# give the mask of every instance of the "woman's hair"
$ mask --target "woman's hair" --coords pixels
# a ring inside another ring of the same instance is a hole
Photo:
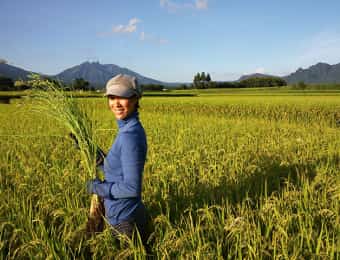
[[[140,107],[139,104],[139,99],[137,95],[134,95],[129,98],[130,99],[136,99],[136,105],[135,108],[137,112]]]
[[[139,99],[136,95],[132,97],[138,98],[137,99],[136,104],[136,107],[135,107],[137,111],[140,107],[139,103]]]

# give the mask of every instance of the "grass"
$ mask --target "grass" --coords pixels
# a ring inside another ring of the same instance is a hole
[[[316,96],[284,96],[244,95],[224,96],[202,95],[195,97],[144,97],[141,101],[141,120],[147,133],[149,148],[144,174],[143,199],[152,216],[155,227],[153,253],[158,258],[249,259],[336,259],[340,257],[340,133],[337,121],[340,109],[340,99],[338,95],[328,96],[321,93]],[[82,156],[73,146],[66,127],[43,115],[27,113],[31,106],[36,106],[36,102],[22,99],[9,104],[0,104],[0,191],[2,202],[0,209],[0,258],[16,259],[21,258],[85,258],[91,255],[95,258],[102,259],[130,257],[143,260],[145,255],[139,244],[130,243],[126,249],[122,249],[112,238],[108,229],[96,237],[89,239],[82,237],[79,232],[86,221],[89,204],[83,177],[85,169]],[[117,127],[104,99],[100,98],[78,99],[79,104],[85,108],[93,124],[93,138],[104,150],[108,150],[117,131]]]

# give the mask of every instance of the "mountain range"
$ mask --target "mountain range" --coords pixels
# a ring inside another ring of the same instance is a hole
[[[287,76],[283,77],[289,84],[294,83],[301,81],[305,82],[306,83],[340,83],[340,63],[334,65],[330,65],[326,63],[318,63],[314,65],[309,67],[308,69],[304,69],[300,68],[295,72]]]
[[[165,82],[146,77],[138,73],[126,68],[123,68],[113,64],[101,64],[98,62],[85,62],[70,68],[69,68],[56,75],[42,75],[60,80],[66,83],[70,83],[77,78],[82,78],[87,81],[93,86],[97,88],[103,88],[108,80],[112,77],[120,73],[135,76],[140,84],[156,84],[170,87],[178,85],[182,83],[173,83]],[[285,79],[289,85],[295,83],[302,81],[306,83],[340,83],[340,63],[334,65],[330,65],[326,63],[318,63],[305,69],[300,68],[295,72],[281,78]],[[0,75],[9,77],[15,80],[20,79],[26,79],[28,75],[32,74],[32,72],[4,63],[0,63]],[[243,75],[238,81],[254,77],[259,77],[274,76],[270,75],[256,73],[256,74]]]
[[[98,86],[104,86],[107,81],[114,76],[120,74],[127,74],[136,77],[138,82],[141,84],[154,84],[167,85],[168,83],[163,82],[146,77],[126,68],[123,68],[113,64],[101,64],[98,62],[85,62],[81,64],[65,70],[59,74],[55,75],[56,78],[66,83],[70,83],[76,78],[82,78],[91,83],[91,85]]]
[[[123,68],[113,64],[101,64],[98,62],[85,62],[81,64],[74,66],[63,71],[55,75],[40,75],[60,80],[67,84],[71,83],[71,82],[77,78],[82,78],[87,81],[93,86],[97,88],[103,88],[108,80],[113,77],[119,74],[128,74],[136,77],[138,82],[141,84],[149,84],[169,86],[175,86],[180,83],[172,83],[164,82],[150,78],[144,76],[127,68]],[[12,78],[13,80],[22,79],[27,79],[30,74],[40,74],[31,71],[29,71],[4,63],[0,63],[0,75]]]
[[[334,65],[330,65],[326,63],[321,63],[321,62],[304,69],[300,68],[296,70],[297,71],[286,76],[281,76],[288,84],[292,84],[303,81],[305,83],[315,83],[313,84],[322,83],[340,83],[340,63]],[[241,76],[238,81],[244,80],[249,78],[260,77],[278,77],[274,75],[263,74],[259,73],[251,74]]]

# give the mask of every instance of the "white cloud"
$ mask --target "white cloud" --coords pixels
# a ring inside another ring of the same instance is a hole
[[[199,9],[207,9],[208,7],[208,0],[196,0],[195,3],[196,8]]]
[[[191,8],[194,6],[192,4],[184,3],[177,3],[173,1],[169,0],[160,0],[160,3],[161,7],[167,8],[170,11],[176,11],[180,9]]]
[[[6,59],[0,58],[0,64],[7,64],[8,62]]]
[[[164,7],[168,5],[170,1],[168,0],[160,0],[160,4],[163,8]]]
[[[324,31],[319,33],[303,41],[300,46],[301,50],[301,55],[297,59],[297,66],[301,67],[310,66],[318,62],[326,62],[332,64],[340,62],[340,33],[332,31]]]
[[[255,71],[255,73],[259,73],[263,74],[265,71],[265,69],[261,67],[259,69],[258,67]]]
[[[131,18],[126,26],[121,24],[113,26],[112,30],[109,32],[105,32],[97,33],[97,36],[102,37],[110,36],[114,33],[132,33],[137,31],[137,24],[141,22],[141,20],[137,18]],[[139,40],[141,41],[145,41],[152,42],[158,44],[167,44],[169,41],[165,39],[158,37],[151,35],[153,34],[145,33],[145,31],[141,31],[139,35]]]
[[[131,19],[130,19],[128,24],[126,25],[119,25],[113,26],[112,31],[114,33],[131,33],[136,31],[137,29],[137,24],[142,21],[137,18],[133,18]]]
[[[165,39],[153,36],[154,35],[148,34],[147,34],[143,31],[142,31],[139,38],[141,41],[145,41],[154,43],[159,44],[167,44],[169,41]]]
[[[194,0],[194,2],[177,2],[170,0],[160,0],[160,6],[166,8],[170,11],[176,11],[182,9],[195,9],[200,10],[207,9],[208,7],[208,0]]]

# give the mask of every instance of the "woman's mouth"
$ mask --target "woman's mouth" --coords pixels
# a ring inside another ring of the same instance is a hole
[[[125,111],[121,109],[115,109],[114,111],[117,113],[121,113]]]

